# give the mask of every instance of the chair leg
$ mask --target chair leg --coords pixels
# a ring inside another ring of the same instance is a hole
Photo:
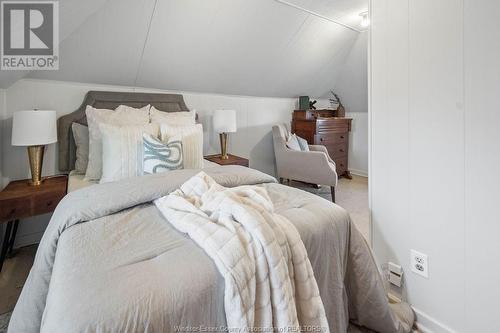
[[[332,202],[335,203],[335,187],[333,186],[331,186],[331,192]]]

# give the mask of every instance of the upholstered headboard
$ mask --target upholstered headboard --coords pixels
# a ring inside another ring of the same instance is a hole
[[[126,105],[136,108],[140,108],[149,104],[161,111],[170,112],[189,111],[185,103],[182,95],[176,94],[143,93],[127,92],[89,91],[80,107],[75,111],[69,114],[63,116],[58,119],[58,167],[61,172],[68,172],[74,168],[75,161],[76,157],[75,144],[72,131],[72,123],[74,122],[87,125],[85,110],[88,104],[96,108],[107,109],[113,110],[120,105]]]

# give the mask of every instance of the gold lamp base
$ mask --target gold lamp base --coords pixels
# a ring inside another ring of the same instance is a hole
[[[43,160],[45,145],[37,145],[33,146],[27,146],[32,179],[28,183],[29,185],[34,186],[38,186],[42,184],[43,180],[41,176]]]
[[[220,133],[220,137],[221,155],[221,159],[225,160],[228,159],[227,150],[228,137],[228,133]]]

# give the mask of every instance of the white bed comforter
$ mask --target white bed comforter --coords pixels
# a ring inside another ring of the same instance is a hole
[[[265,188],[251,185],[232,188],[226,188],[218,184],[204,172],[200,172],[182,185],[179,190],[156,200],[155,204],[169,222],[178,230],[189,235],[214,261],[225,282],[224,304],[228,329],[243,331],[257,327],[264,331],[297,331],[301,327],[324,332],[328,332],[328,324],[319,291],[305,247],[295,226],[284,217],[274,212],[273,204]]]

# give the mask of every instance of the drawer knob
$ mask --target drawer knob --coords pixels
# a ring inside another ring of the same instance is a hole
[[[51,206],[52,205],[52,201],[48,201],[46,204],[47,206]]]
[[[338,150],[341,152],[344,152],[344,150],[342,149]]]
[[[10,214],[14,214],[16,212],[16,208],[12,208],[14,209],[11,209]]]
[[[339,137],[342,139],[345,137],[343,135]]]
[[[323,141],[323,138],[320,138],[320,141]]]

